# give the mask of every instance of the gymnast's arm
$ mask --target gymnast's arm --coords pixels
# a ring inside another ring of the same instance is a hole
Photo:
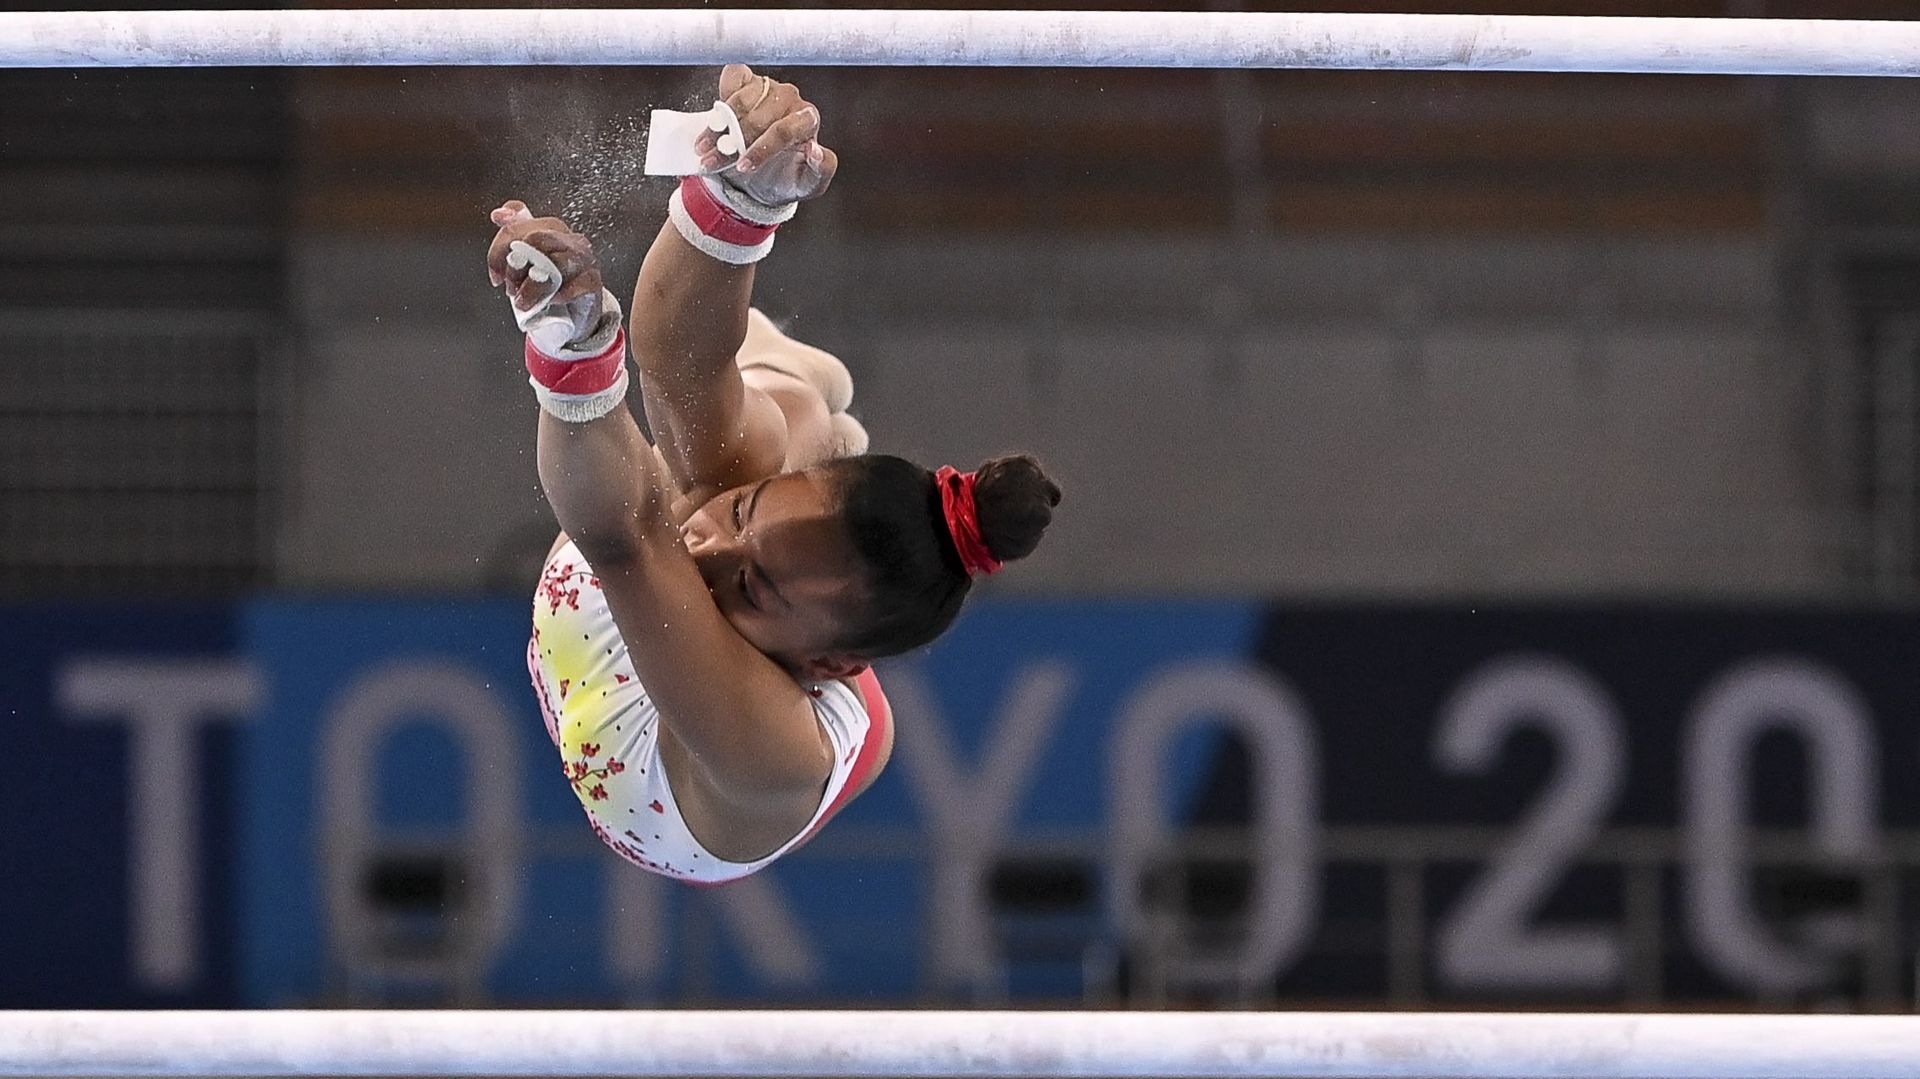
[[[740,637],[718,609],[684,545],[671,511],[672,491],[654,452],[621,398],[615,397],[603,415],[579,423],[562,420],[543,408],[538,433],[538,473],[561,527],[571,536],[598,577],[639,677],[660,711],[663,736],[678,742],[712,781],[707,785],[747,811],[807,809],[831,770],[832,757],[807,696],[790,675]],[[494,212],[500,229],[488,253],[490,277],[506,287],[518,310],[529,310],[531,294],[551,287],[508,259],[514,240],[530,245],[550,262],[562,281],[554,297],[591,326],[590,339],[606,331],[598,306],[601,276],[589,241],[555,218],[535,218],[516,200]],[[613,365],[598,373],[619,372],[618,342],[610,342]],[[624,383],[615,383],[606,393],[619,394]],[[580,359],[583,368],[600,361]]]
[[[807,695],[793,677],[743,639],[719,611],[683,542],[670,510],[673,491],[630,411],[623,404],[602,418],[571,424],[542,411],[538,434],[538,473],[549,503],[599,580],[638,676],[660,711],[662,736],[680,741],[715,789],[747,812],[789,811],[815,800],[834,760]]]
[[[784,416],[774,401],[744,384],[734,358],[744,340],[754,267],[727,265],[697,250],[668,221],[654,241],[637,282],[629,322],[629,340],[649,424],[673,484],[696,506],[719,492],[779,473],[786,454],[787,432]]]
[[[698,250],[671,221],[663,225],[645,260],[636,285],[629,317],[629,338],[654,439],[678,489],[697,505],[719,491],[750,483],[780,471],[787,454],[788,431],[782,410],[768,395],[744,384],[734,359],[745,339],[755,266],[733,265]],[[777,84],[742,65],[729,65],[721,73],[720,94],[738,112],[749,146],[740,163],[754,167],[740,173],[749,189],[790,202],[823,194],[838,164],[834,153],[816,143],[820,113],[789,84]]]

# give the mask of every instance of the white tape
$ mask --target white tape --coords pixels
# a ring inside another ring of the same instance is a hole
[[[507,263],[510,268],[528,270],[528,276],[533,282],[552,284],[531,308],[524,309],[512,304],[517,324],[525,332],[536,319],[544,314],[563,284],[562,276],[556,264],[542,252],[524,241],[516,240],[510,243]]]
[[[561,276],[556,266],[545,254],[524,241],[515,240],[510,243],[508,265],[512,268],[525,268],[529,270],[529,277],[536,282],[558,281]]]
[[[738,117],[725,102],[716,101],[712,108],[704,112],[692,113],[658,109],[652,111],[644,167],[645,175],[682,176],[704,174],[708,171],[702,164],[703,153],[696,146],[700,137],[710,132],[721,133],[716,140],[716,151],[729,156],[739,155],[746,145]]]

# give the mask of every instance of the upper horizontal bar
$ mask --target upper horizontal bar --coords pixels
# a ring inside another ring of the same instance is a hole
[[[93,1012],[0,1012],[0,1076],[412,1076],[849,1077],[1158,1077],[1162,1079],[1376,1077],[1452,1079],[1920,1079],[1920,1016],[1309,1013],[421,1011]]]
[[[0,13],[0,67],[480,65],[708,65],[734,61],[771,65],[1309,68],[1901,76],[1920,76],[1920,23],[1884,21],[1411,14],[1301,14],[1190,12],[811,10],[326,10]]]

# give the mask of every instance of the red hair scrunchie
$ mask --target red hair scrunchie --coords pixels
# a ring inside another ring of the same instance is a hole
[[[943,466],[934,473],[940,490],[947,525],[968,576],[990,575],[1003,568],[1003,563],[994,557],[981,534],[975,498],[976,472],[962,473],[949,466]]]

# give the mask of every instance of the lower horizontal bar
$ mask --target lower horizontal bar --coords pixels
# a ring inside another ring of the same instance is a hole
[[[976,1012],[470,1011],[39,1012],[0,1012],[0,1076],[392,1076],[867,1077],[1239,1077],[1425,1077],[1433,1079],[1920,1079],[1920,1016],[1766,1016],[1557,1014]]]

